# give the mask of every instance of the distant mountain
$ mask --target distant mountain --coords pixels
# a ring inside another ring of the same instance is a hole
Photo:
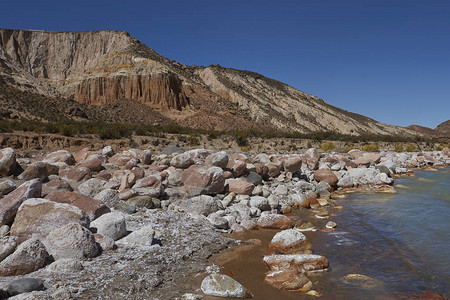
[[[217,66],[186,66],[161,56],[125,32],[113,31],[67,32],[52,32],[0,29],[0,105],[5,107],[9,116],[50,120],[56,119],[97,120],[129,122],[162,123],[172,121],[184,126],[216,130],[249,129],[290,131],[303,132],[330,131],[346,134],[383,134],[413,136],[423,134],[415,130],[383,124],[372,119],[337,108],[314,96],[302,92],[285,84],[256,73]]]
[[[425,136],[443,140],[443,141],[448,140],[450,140],[450,120],[448,120],[440,124],[434,129],[429,128],[418,125],[411,125],[407,127],[407,128],[415,131],[420,133]]]

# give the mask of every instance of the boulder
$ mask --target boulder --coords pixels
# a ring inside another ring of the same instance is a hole
[[[255,172],[259,175],[264,178],[265,177],[269,174],[269,169],[265,164],[261,163],[255,163]]]
[[[106,181],[99,179],[95,178],[91,178],[78,186],[78,192],[84,195],[92,198],[93,197],[99,193],[104,187],[106,183]]]
[[[293,157],[286,159],[284,162],[284,168],[285,172],[289,172],[294,173],[300,170],[302,163],[302,161],[300,157]]]
[[[42,184],[38,179],[35,179],[24,183],[18,187],[18,188],[1,199],[0,200],[0,226],[6,224],[12,223],[17,211],[20,206],[26,199],[33,198],[41,196]]]
[[[232,278],[226,275],[216,273],[208,276],[202,281],[201,288],[202,292],[207,295],[212,296],[230,298],[252,298],[253,296],[251,292],[249,291],[238,282]]]
[[[224,151],[220,151],[209,155],[210,156],[206,157],[205,164],[222,168],[222,169],[226,168],[229,160],[228,154]]]
[[[228,188],[229,192],[232,192],[236,194],[245,195],[251,195],[253,190],[255,187],[254,185],[245,181],[239,180],[230,180],[228,183]]]
[[[201,195],[192,198],[180,200],[182,201],[179,204],[179,209],[185,212],[197,215],[202,215],[207,216],[212,213],[216,212],[219,209],[217,201],[213,197],[206,195]]]
[[[275,214],[269,214],[261,216],[258,220],[257,223],[259,227],[271,229],[288,229],[293,227],[294,225],[293,221],[287,217],[283,215]]]
[[[24,180],[26,181],[34,179],[39,179],[42,181],[46,179],[47,179],[48,175],[47,167],[45,163],[43,162],[35,162],[28,166],[18,177],[19,180]]]
[[[11,192],[16,189],[17,186],[16,185],[12,180],[7,179],[7,180],[0,182],[0,195],[5,195]]]
[[[118,191],[115,191],[117,190],[107,188],[103,190],[96,195],[95,195],[94,199],[98,200],[104,203],[107,207],[111,208],[115,206],[120,200]]]
[[[97,154],[93,154],[83,161],[77,166],[82,167],[84,167],[89,169],[94,172],[97,172],[103,169],[102,163],[103,163],[105,159],[100,155]]]
[[[73,191],[73,189],[70,184],[66,181],[61,179],[53,179],[43,185],[43,189],[42,193],[43,195],[58,192],[69,192]]]
[[[109,157],[112,157],[114,155],[114,151],[112,147],[110,146],[105,146],[102,150],[102,155]]]
[[[67,204],[59,203],[45,199],[37,198],[33,198],[25,201],[20,207],[11,229],[11,235],[19,237],[19,242],[22,242],[32,237],[36,237],[44,240],[50,232],[55,229],[70,223],[76,222],[87,228],[89,227],[89,217],[80,208]]]
[[[45,266],[48,262],[50,258],[43,243],[39,239],[35,238],[32,238],[19,245],[15,251],[0,263],[0,276],[14,276],[27,274],[35,271]]]
[[[348,152],[348,153],[353,159],[357,159],[363,155],[362,151],[358,149],[353,149]]]
[[[278,289],[292,291],[299,291],[306,292],[312,288],[312,282],[303,274],[295,270],[282,270],[280,271],[275,271],[269,272],[266,276],[264,280],[265,283],[270,285]]]
[[[61,150],[53,152],[52,152],[46,155],[44,159],[44,161],[55,163],[61,162],[66,164],[70,166],[75,164],[75,159],[73,155],[69,152],[65,150]]]
[[[151,209],[152,208],[156,208],[159,201],[159,199],[150,196],[144,195],[142,196],[138,196],[132,197],[127,200],[127,204],[128,203],[137,207],[137,208],[141,208],[143,207]]]
[[[381,155],[377,153],[365,153],[364,155],[354,160],[354,163],[358,165],[368,166],[372,164],[377,164],[379,163],[381,159]]]
[[[205,160],[212,152],[211,150],[203,149],[194,149],[187,151],[187,152],[192,158],[195,164],[202,164],[206,161]]]
[[[268,169],[268,175],[274,178],[281,174],[282,167],[282,163],[280,162],[270,162],[266,164],[266,165]]]
[[[271,209],[268,199],[264,197],[258,196],[254,196],[250,198],[249,206],[250,205],[251,207],[255,207],[262,211],[266,211]]]
[[[14,150],[11,148],[5,148],[0,150],[0,176],[8,176],[13,174],[16,168],[16,158]]]
[[[66,225],[56,229],[50,232],[45,240],[45,244],[49,252],[55,260],[70,258],[75,259],[93,258],[100,252],[98,246],[92,233],[86,228],[77,223],[70,223]]]
[[[277,233],[270,242],[269,247],[275,254],[311,254],[311,245],[306,238],[302,233],[295,229],[287,229]]]
[[[10,296],[13,296],[18,295],[23,293],[27,293],[35,291],[40,291],[45,289],[45,287],[43,283],[40,279],[32,278],[22,278],[11,281],[7,286],[6,290]]]
[[[104,214],[110,212],[110,209],[101,200],[97,200],[77,193],[71,192],[62,192],[56,193],[49,194],[44,198],[58,203],[63,203],[72,205],[79,208],[88,215],[90,220],[94,220]]]
[[[291,269],[296,270],[301,273],[308,271],[314,271],[326,269],[328,266],[328,260],[324,256],[311,254],[292,254],[288,255],[272,255],[264,256],[263,260],[272,271],[284,270]]]
[[[51,272],[62,273],[77,273],[83,270],[84,268],[82,262],[78,259],[67,258],[63,258],[55,261],[49,265],[46,269],[47,270]]]
[[[67,167],[69,168],[60,169],[59,174],[60,177],[69,181],[72,181],[77,183],[86,180],[90,178],[92,173],[90,169],[83,167]]]
[[[218,167],[211,167],[199,165],[192,165],[187,169],[183,172],[182,179],[186,192],[191,195],[210,194],[214,194],[221,193],[224,189],[224,182],[225,184],[224,174],[222,169]]]
[[[184,152],[186,153],[179,154],[173,157],[170,163],[170,165],[176,168],[180,168],[185,169],[194,164],[194,160],[193,159],[189,154],[190,153]]]
[[[133,156],[129,155],[120,154],[116,154],[111,157],[110,157],[108,161],[111,163],[115,164],[119,166],[123,166],[127,164],[129,160],[133,158]]]
[[[262,184],[262,177],[257,173],[252,171],[247,174],[247,176],[243,179],[246,181],[256,186]]]
[[[117,241],[116,244],[120,246],[133,248],[136,247],[142,248],[143,247],[148,247],[152,246],[156,244],[155,237],[155,231],[151,225],[147,225],[137,230],[132,232],[125,237]]]
[[[333,187],[336,186],[339,180],[335,174],[330,170],[326,169],[319,169],[314,172],[314,178],[319,182],[324,181],[328,183],[329,185]]]
[[[246,165],[248,165],[244,162],[239,160],[229,160],[227,166],[228,169],[230,169],[234,177],[239,177],[243,175],[246,171]]]
[[[105,214],[100,217],[92,222],[91,222],[90,226],[93,232],[112,238],[113,240],[117,240],[125,236],[127,233],[125,218],[123,214],[119,212],[113,212],[111,213]]]
[[[0,238],[0,262],[12,253],[13,253],[16,248],[18,244],[18,240],[17,237],[11,236],[5,236]]]
[[[184,152],[183,150],[176,146],[170,146],[161,150],[161,154],[169,155],[175,153],[179,154]]]

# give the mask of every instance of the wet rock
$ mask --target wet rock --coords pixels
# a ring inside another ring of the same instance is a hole
[[[13,253],[16,248],[18,244],[18,240],[17,237],[11,236],[0,237],[0,262],[12,253]]]
[[[89,220],[93,220],[104,214],[110,212],[110,209],[106,206],[104,202],[77,193],[71,192],[62,192],[56,193],[49,194],[44,198],[58,203],[63,203],[72,205],[80,209],[89,216]]]
[[[95,257],[99,252],[99,250],[93,235],[89,230],[77,223],[70,223],[49,233],[45,242],[46,247],[55,260],[58,260],[63,258],[82,259]]]
[[[92,178],[79,185],[78,189],[79,193],[92,198],[96,195],[103,189],[106,182],[106,181],[95,178]]]
[[[229,191],[239,195],[251,195],[253,190],[255,187],[254,185],[245,181],[239,180],[231,180],[229,181],[228,182],[228,187]]]
[[[264,215],[259,218],[257,222],[257,225],[263,228],[274,229],[285,229],[292,228],[294,224],[292,220],[287,217],[283,215],[273,214],[267,214],[269,215]]]
[[[299,291],[306,292],[312,288],[312,282],[303,274],[295,270],[291,270],[287,269],[289,270],[272,271],[267,274],[264,280],[265,283],[270,285],[278,289],[292,291]]]
[[[26,199],[33,198],[41,196],[42,184],[38,179],[34,179],[24,183],[18,187],[18,188],[1,199],[0,200],[0,225],[8,224],[12,223],[17,211],[20,206]]]
[[[170,163],[170,165],[176,168],[180,168],[185,169],[194,164],[194,160],[192,158],[189,154],[190,153],[184,152],[186,153],[179,154],[173,157]]]
[[[16,184],[11,180],[7,179],[7,180],[0,182],[0,195],[5,195],[9,193],[15,189],[16,189]]]
[[[206,195],[202,195],[187,199],[181,200],[179,204],[179,209],[185,212],[194,214],[207,216],[212,213],[216,212],[219,208],[217,202],[213,197]]]
[[[127,234],[125,219],[124,215],[118,212],[114,212],[112,213],[105,214],[100,217],[92,222],[91,222],[90,226],[93,232],[112,238],[113,240],[117,240],[123,237]]]
[[[272,271],[285,270],[289,269],[296,270],[301,273],[308,271],[314,271],[326,269],[328,266],[328,260],[324,256],[311,254],[292,254],[288,255],[272,255],[264,256],[263,260]]]
[[[5,148],[0,150],[0,176],[8,176],[13,174],[16,168],[16,158],[14,150],[11,148]]]
[[[18,246],[15,252],[10,255],[1,262],[0,263],[0,276],[14,276],[27,274],[37,270],[45,266],[49,260],[49,256],[44,245],[39,239],[35,238],[31,238]]]
[[[327,222],[326,227],[327,228],[331,229],[336,227],[338,225],[334,222],[332,221],[328,221],[330,222]]]
[[[253,296],[250,291],[249,291],[238,282],[232,278],[226,275],[222,274],[211,274],[205,278],[202,282],[201,287],[202,292],[207,295],[212,296],[231,298],[252,298]]]
[[[112,208],[120,201],[119,195],[117,191],[112,189],[111,189],[108,188],[103,190],[96,195],[95,195],[94,199],[103,202],[107,207]]]
[[[274,251],[275,254],[307,254],[311,253],[311,245],[304,235],[296,229],[288,229],[277,233],[273,238],[269,244],[269,248]]]
[[[214,166],[222,168],[226,168],[229,160],[228,154],[226,152],[222,151],[219,152],[211,154],[206,158],[205,163],[205,164]]]
[[[314,176],[317,181],[320,182],[324,181],[328,183],[332,187],[337,185],[338,181],[338,179],[336,175],[330,170],[326,169],[319,169],[314,172]]]
[[[45,269],[51,272],[62,273],[76,273],[82,271],[84,268],[82,263],[79,259],[69,258],[63,258],[53,262]]]
[[[22,242],[32,237],[36,237],[44,240],[51,231],[67,224],[75,222],[80,224],[85,227],[89,227],[89,217],[80,208],[67,204],[54,202],[46,199],[37,198],[33,198],[25,201],[20,207],[11,229],[11,235],[19,237],[19,242]]]
[[[379,280],[365,275],[359,274],[349,274],[345,276],[342,279],[344,283],[356,285],[362,288],[367,289],[371,289],[379,287],[383,285],[383,282]]]
[[[73,155],[69,152],[65,150],[61,150],[53,152],[52,152],[46,155],[44,159],[44,161],[55,163],[61,162],[66,164],[70,166],[75,164],[75,159]]]
[[[72,181],[77,183],[88,179],[91,177],[91,170],[87,168],[83,167],[69,167],[64,169],[60,169],[59,174],[60,177],[69,181]]]
[[[10,296],[13,296],[34,291],[40,291],[45,289],[43,282],[39,279],[33,278],[22,278],[20,279],[14,280],[7,285],[7,289],[6,290]]]
[[[183,172],[182,179],[186,192],[191,195],[210,194],[214,194],[221,193],[224,189],[224,182],[225,184],[224,174],[222,169],[218,167],[210,167],[198,165],[191,166]]]

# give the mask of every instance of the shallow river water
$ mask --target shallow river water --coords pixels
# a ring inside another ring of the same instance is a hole
[[[321,229],[329,220],[310,219],[319,230],[312,232],[304,232],[312,245],[313,253],[327,256],[330,266],[328,271],[308,276],[314,285],[314,289],[323,295],[320,299],[424,299],[433,293],[450,296],[450,167],[437,172],[425,171],[416,171],[417,177],[396,178],[395,184],[397,193],[391,194],[368,192],[349,194],[345,199],[337,200],[335,205],[342,206],[340,210],[329,208],[330,219],[339,225],[331,233]],[[222,256],[218,261],[224,266],[226,273],[231,275],[254,293],[256,299],[312,299],[315,298],[298,293],[283,292],[264,284],[264,273],[269,270],[262,262],[262,258],[269,242],[276,232],[275,230],[258,230],[234,236],[243,240],[257,238],[262,240],[263,246],[247,246]],[[370,286],[345,282],[341,277],[353,273],[362,274],[377,279],[378,285]],[[296,212],[301,219],[306,217],[305,211]]]

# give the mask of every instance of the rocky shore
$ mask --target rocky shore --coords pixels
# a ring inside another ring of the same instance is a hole
[[[372,189],[379,192],[396,192],[393,187],[394,177],[413,174],[412,168],[438,168],[450,164],[449,148],[440,151],[401,153],[389,152],[373,153],[352,150],[347,153],[327,153],[312,148],[300,153],[267,155],[263,153],[215,152],[205,149],[182,150],[174,146],[163,149],[159,154],[148,150],[130,149],[116,153],[110,145],[100,149],[85,148],[74,153],[64,150],[30,156],[19,155],[11,148],[0,149],[0,299],[70,299],[74,298],[133,299],[151,298],[160,299],[200,299],[206,295],[225,297],[252,297],[252,292],[208,262],[210,256],[242,242],[232,239],[226,234],[268,228],[280,230],[274,236],[261,262],[267,265],[266,283],[280,289],[319,295],[309,277],[311,273],[326,270],[328,263],[326,257],[312,253],[314,249],[301,231],[311,229],[311,224],[289,214],[295,210],[305,210],[319,218],[327,218],[326,206],[334,206],[334,200],[347,192],[364,189]],[[337,224],[329,221],[325,226],[331,231]]]

